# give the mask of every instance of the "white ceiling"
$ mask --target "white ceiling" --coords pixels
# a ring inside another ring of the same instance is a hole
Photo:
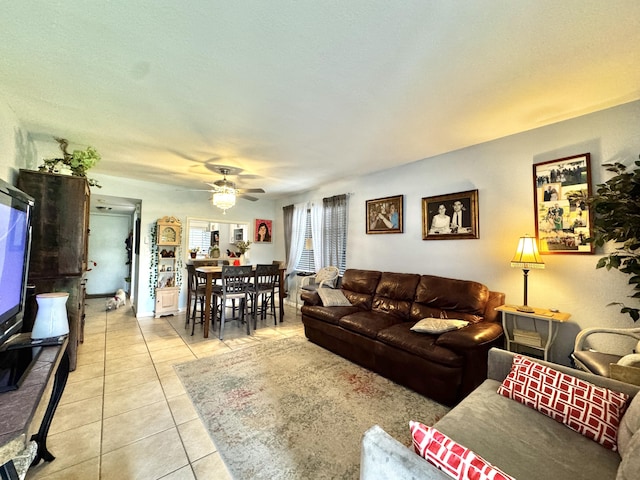
[[[93,145],[104,157],[93,172],[198,188],[221,177],[206,168],[206,162],[240,167],[246,175],[236,178],[242,187],[263,187],[269,196],[280,196],[310,189],[337,179],[391,167],[640,99],[640,2],[636,0],[480,0],[461,2],[446,0],[194,0],[189,2],[165,0],[61,1],[4,2],[0,19],[0,100],[8,104],[42,151],[56,152],[55,135],[69,139],[72,149]]]

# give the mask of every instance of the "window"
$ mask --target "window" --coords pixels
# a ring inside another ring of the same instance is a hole
[[[346,268],[347,227],[348,221],[348,199],[347,195],[340,195],[323,199],[323,265],[335,265],[339,270],[342,276]]]
[[[311,222],[311,215],[310,210],[307,210],[306,216],[305,237],[305,242],[301,257],[296,266],[296,271],[307,272],[315,272],[312,237]]]
[[[208,253],[211,243],[211,233],[209,229],[209,222],[191,220],[189,223],[189,232],[188,249],[199,248],[200,252]]]

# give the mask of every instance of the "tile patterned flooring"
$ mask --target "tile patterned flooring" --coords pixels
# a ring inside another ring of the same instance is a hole
[[[225,341],[220,341],[214,331],[207,340],[202,337],[202,325],[196,325],[194,337],[184,327],[184,313],[169,317],[136,319],[130,306],[106,312],[104,299],[89,299],[86,305],[85,342],[79,346],[77,368],[71,373],[50,429],[47,446],[56,458],[52,463],[41,463],[29,470],[26,480],[116,480],[143,479],[184,480],[227,479],[231,478],[173,369],[172,365],[251,346],[270,339],[304,334],[300,316],[293,307],[285,305],[284,322],[274,327],[272,317],[258,323],[258,328],[250,337],[236,320],[225,325]]]

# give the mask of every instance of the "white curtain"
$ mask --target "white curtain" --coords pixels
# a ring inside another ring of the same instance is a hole
[[[312,233],[314,261],[315,271],[317,272],[324,267],[323,262],[323,208],[321,202],[315,202],[310,209],[311,229]]]
[[[306,219],[308,204],[306,203],[300,203],[294,205],[292,224],[291,247],[289,261],[287,267],[287,276],[296,270],[295,269],[301,257],[304,248],[306,223]]]

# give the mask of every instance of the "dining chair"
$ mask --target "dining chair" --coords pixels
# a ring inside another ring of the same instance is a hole
[[[220,318],[219,339],[223,340],[225,322],[237,319],[247,324],[247,335],[251,333],[247,312],[247,308],[250,292],[252,273],[252,265],[240,266],[235,266],[223,265],[221,275],[221,285],[213,285],[213,317],[212,321],[215,329],[218,311],[220,312]],[[239,301],[240,316],[236,318],[232,314],[231,318],[227,318],[226,313],[228,300],[235,301]]]
[[[571,355],[576,367],[584,371],[611,378],[615,377],[615,366],[632,367],[640,368],[640,327],[630,328],[616,328],[594,327],[580,331],[576,337],[573,351]],[[609,345],[615,346],[617,351],[610,351],[604,352],[595,350],[590,347],[588,338],[596,335],[611,336],[619,341],[610,340]],[[625,336],[628,344],[626,349],[622,346]]]
[[[254,331],[257,327],[257,319],[259,314],[261,320],[264,320],[269,313],[274,316],[274,325],[277,325],[277,319],[275,309],[275,295],[279,280],[279,265],[269,264],[259,264],[255,267],[253,284],[250,287],[251,309],[254,325]]]
[[[185,317],[185,329],[189,327],[190,320],[192,324],[192,330],[191,335],[194,335],[196,321],[195,319],[199,303],[200,309],[200,323],[204,323],[204,308],[206,285],[206,280],[199,276],[194,265],[187,265],[188,279],[188,293],[187,309]]]
[[[339,269],[335,266],[327,266],[320,269],[319,271],[312,275],[304,275],[299,278],[296,295],[296,311],[298,308],[298,304],[302,290],[314,291],[326,285],[332,288],[336,287],[336,282],[339,276]]]

